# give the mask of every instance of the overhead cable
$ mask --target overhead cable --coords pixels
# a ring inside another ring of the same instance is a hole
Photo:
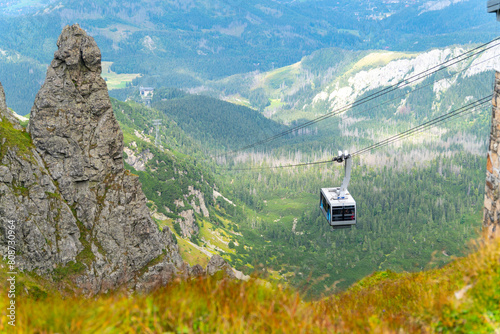
[[[351,108],[364,104],[379,97],[387,94],[397,89],[402,88],[433,74],[443,70],[486,51],[487,50],[500,45],[500,43],[493,43],[500,40],[500,36],[486,43],[485,43],[462,54],[445,61],[426,70],[402,80],[393,85],[380,90],[356,101],[333,111],[320,116],[312,120],[269,137],[235,150],[219,155],[219,157],[226,156],[270,142],[301,129],[309,126],[344,112]],[[488,59],[489,60],[495,57],[495,56]]]
[[[440,116],[393,136],[359,150],[351,154],[351,156],[358,156],[366,153],[372,150],[377,149],[395,142],[406,138],[423,131],[438,124],[449,120],[452,118],[463,115],[465,113],[470,112],[479,107],[482,106],[490,101],[493,95],[490,94],[455,110]],[[230,168],[227,170],[239,171],[260,170],[264,170],[284,168],[291,168],[312,165],[326,164],[327,163],[334,162],[337,157],[327,160],[303,163],[278,166],[255,167],[243,168]]]

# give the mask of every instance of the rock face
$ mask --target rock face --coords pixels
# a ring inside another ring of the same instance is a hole
[[[500,74],[498,71],[495,76],[495,83],[494,94],[492,102],[493,105],[491,131],[489,149],[487,159],[486,182],[484,206],[483,226],[489,237],[500,236],[500,159],[499,155],[500,147]]]
[[[178,223],[181,229],[182,236],[188,238],[199,233],[199,227],[196,223],[195,212],[198,214],[202,214],[205,217],[209,217],[209,212],[206,206],[203,194],[201,191],[194,189],[191,185],[188,188],[189,194],[184,195],[184,199],[179,199],[173,202],[179,207],[185,207],[184,201],[188,201],[190,197],[192,199],[189,203],[193,209],[188,209],[180,212],[179,214],[182,218],[176,219],[176,223]]]
[[[147,150],[145,150],[142,152],[136,155],[134,151],[128,147],[124,147],[124,151],[127,155],[125,162],[132,166],[135,170],[140,171],[145,171],[146,169],[146,163],[154,157],[154,155]]]
[[[22,129],[16,117],[8,110],[6,102],[5,93],[3,87],[0,82],[0,118],[5,118],[12,124],[15,129],[20,130]]]
[[[51,272],[57,264],[63,266],[74,259],[84,249],[79,239],[81,235],[75,218],[69,206],[57,195],[57,187],[44,165],[43,161],[30,142],[25,132],[17,130],[12,124],[20,126],[15,118],[8,109],[1,106],[0,113],[2,119],[0,140],[0,253],[4,256],[8,254],[7,227],[9,220],[15,224],[15,233],[16,263],[19,268],[40,273]],[[13,137],[18,144],[14,146],[10,141]],[[12,119],[17,123],[9,123]]]
[[[19,227],[19,248],[18,263],[21,268],[46,274],[75,262],[78,270],[75,281],[80,288],[90,293],[108,290],[123,284],[140,289],[166,283],[184,264],[168,227],[161,232],[150,216],[138,177],[129,173],[123,166],[123,135],[114,116],[105,82],[101,77],[101,54],[93,38],[89,36],[77,25],[65,27],[57,42],[58,49],[48,70],[45,82],[36,97],[28,127],[34,147],[29,148],[25,158],[20,157],[20,152],[13,149],[3,156],[0,169],[0,215],[2,222],[0,248],[5,255],[5,220],[15,220]],[[3,88],[0,92],[0,109],[6,109]]]
[[[221,271],[228,277],[234,279],[236,278],[231,266],[219,255],[213,255],[207,265],[206,272],[206,274],[211,276],[215,274],[220,271]]]

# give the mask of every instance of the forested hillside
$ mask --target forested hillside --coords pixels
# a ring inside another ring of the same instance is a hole
[[[234,196],[240,198],[258,212],[253,220],[240,226],[243,235],[255,245],[251,250],[238,246],[234,263],[241,263],[237,256],[248,255],[242,263],[263,264],[263,270],[274,277],[273,270],[295,286],[300,286],[310,276],[321,279],[310,287],[309,293],[316,295],[324,291],[324,287],[338,281],[338,288],[344,288],[375,270],[417,271],[442,265],[455,256],[461,256],[467,253],[467,241],[476,237],[480,227],[482,203],[484,188],[485,159],[465,153],[454,153],[452,158],[446,158],[446,155],[439,155],[418,166],[408,166],[402,169],[390,163],[380,169],[369,162],[356,160],[349,190],[357,201],[358,217],[357,227],[350,230],[331,230],[319,210],[319,188],[324,187],[340,186],[342,176],[340,165],[330,164],[324,167],[301,168],[293,171],[256,171],[246,175],[236,171],[228,176]],[[382,154],[372,157],[377,160],[386,158]]]
[[[42,65],[37,61],[31,58],[25,57],[13,52],[2,51],[0,46],[0,80],[5,83],[4,86],[8,105],[15,109],[19,113],[24,115],[30,111],[37,92],[42,85],[44,76],[46,71],[46,67]]]
[[[230,150],[241,146],[257,138],[270,136],[274,133],[284,131],[287,127],[266,118],[257,111],[244,106],[237,105],[206,96],[186,94],[169,98],[167,92],[160,90],[155,93],[152,106],[162,112],[177,123],[180,128],[206,149]]]
[[[225,192],[220,187],[220,182],[214,174],[215,163],[207,160],[197,138],[192,139],[173,121],[162,112],[132,101],[122,102],[112,99],[114,112],[124,134],[124,156],[126,168],[138,175],[144,192],[148,200],[148,205],[153,217],[160,228],[169,227],[175,236],[183,259],[191,265],[200,264],[205,266],[212,255],[219,254],[230,261],[229,254],[235,253],[235,245],[245,244],[245,240],[239,231],[238,224],[245,219],[243,205],[236,206],[232,201],[224,196]],[[161,120],[159,131],[160,145],[154,146],[155,129],[152,123],[153,119]]]
[[[157,114],[145,117],[146,126],[139,121],[128,123],[130,128],[153,135],[152,118],[163,118],[171,132],[162,133],[165,144],[194,157],[191,161],[210,170],[216,188],[234,204],[220,198],[207,202],[218,211],[208,218],[195,216],[203,235],[204,226],[222,226],[232,233],[221,253],[236,268],[247,274],[257,271],[269,279],[287,282],[299,288],[309,276],[319,280],[306,292],[311,296],[318,296],[335,281],[342,290],[375,270],[417,271],[442,265],[468,252],[467,241],[477,236],[480,225],[484,182],[484,153],[489,131],[489,106],[483,106],[404,141],[398,142],[389,147],[367,152],[355,160],[349,189],[358,203],[358,225],[350,230],[331,231],[318,209],[319,188],[340,185],[343,176],[342,167],[336,164],[288,169],[266,169],[267,167],[331,159],[340,148],[353,152],[437,117],[458,109],[488,94],[491,83],[490,61],[497,61],[493,54],[480,54],[455,67],[434,73],[412,84],[399,87],[375,99],[369,97],[390,88],[392,65],[413,72],[424,66],[432,66],[467,51],[467,48],[457,47],[417,54],[324,50],[302,60],[299,64],[262,74],[258,79],[241,80],[235,89],[245,95],[261,89],[261,111],[170,88],[156,89],[152,104],[154,109],[141,108],[147,113],[153,110]],[[368,100],[335,116],[280,137],[264,145],[230,154],[217,167],[212,156],[223,149],[233,150],[266,138],[348,104]],[[170,207],[175,199],[168,194],[169,184],[156,181],[158,167],[151,159],[144,172],[138,171],[149,198],[158,206]],[[377,77],[381,86],[369,85],[370,81],[353,79],[376,77],[378,72],[387,75]],[[137,100],[142,101],[137,92],[132,88],[122,91]],[[177,214],[155,209],[175,221]],[[287,127],[263,117],[260,112],[272,119],[289,123]],[[216,83],[229,87],[235,77]],[[244,91],[251,81],[258,83],[258,88]],[[257,167],[263,170],[237,171],[232,169]],[[281,107],[276,108],[276,98],[280,96]],[[168,180],[172,175],[164,175],[161,179]],[[343,89],[350,94],[339,95]],[[272,103],[265,106],[266,98]]]

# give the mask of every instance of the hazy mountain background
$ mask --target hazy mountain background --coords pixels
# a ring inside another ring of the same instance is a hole
[[[77,22],[94,37],[102,50],[103,60],[111,62],[109,71],[141,75],[133,83],[138,85],[192,88],[235,74],[256,71],[262,72],[294,63],[317,50],[330,47],[354,50],[383,49],[401,51],[423,51],[431,48],[487,41],[495,35],[495,24],[486,13],[484,1],[475,0],[463,1],[423,1],[417,0],[381,1],[235,1],[43,1],[20,0],[0,2],[0,78],[11,83],[5,87],[9,105],[22,115],[29,112],[34,95],[40,86],[47,65],[52,58],[57,37],[63,26]]]

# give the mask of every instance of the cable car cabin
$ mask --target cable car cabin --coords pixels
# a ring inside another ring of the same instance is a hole
[[[320,208],[331,227],[335,229],[345,228],[349,228],[356,224],[356,202],[348,192],[344,196],[343,198],[339,197],[340,193],[340,187],[334,188],[321,188],[320,199]]]

